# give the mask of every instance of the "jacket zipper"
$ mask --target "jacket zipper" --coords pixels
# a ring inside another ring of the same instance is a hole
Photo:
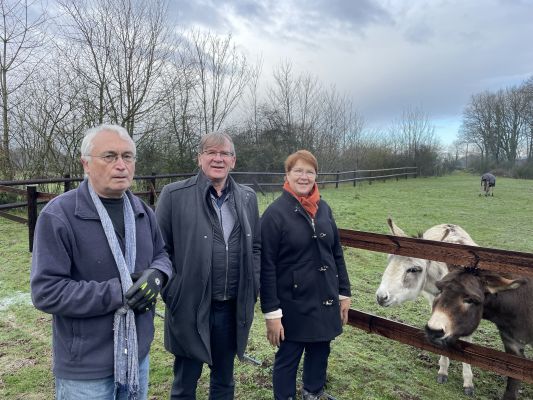
[[[306,211],[302,211],[300,207],[298,205],[297,207],[297,211],[301,213],[311,226],[314,234],[316,235],[315,223],[314,218],[310,217],[308,213]]]
[[[222,237],[225,242],[225,279],[224,288],[223,299],[227,301],[227,288],[228,284],[229,264],[229,248],[228,243],[226,243],[225,237],[224,235],[223,220],[222,208],[217,206],[220,219],[219,217],[221,231],[222,233]]]
[[[226,255],[226,264],[225,279],[224,296],[224,300],[227,300],[227,291],[228,279],[229,261],[229,255],[228,244],[225,245]]]

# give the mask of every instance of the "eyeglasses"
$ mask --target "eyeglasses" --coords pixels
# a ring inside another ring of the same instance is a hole
[[[128,153],[119,154],[112,152],[109,153],[106,153],[102,155],[87,155],[85,156],[99,158],[103,160],[104,162],[108,164],[115,163],[117,162],[119,158],[121,158],[125,164],[130,164],[136,161],[136,156],[132,153],[126,152]]]
[[[201,152],[201,154],[205,154],[206,156],[210,158],[214,158],[218,155],[222,158],[230,158],[234,156],[234,152],[222,151],[206,150]]]
[[[291,172],[296,176],[303,177],[304,175],[310,178],[315,178],[317,174],[313,171],[309,170],[305,170],[297,168],[298,169],[293,169],[289,172]]]

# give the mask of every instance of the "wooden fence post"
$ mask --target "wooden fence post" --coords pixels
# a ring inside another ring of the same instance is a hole
[[[37,220],[37,197],[38,193],[37,190],[37,186],[27,186],[27,214],[28,218],[27,221],[28,225],[29,243],[29,251],[32,252],[33,248],[33,241],[35,228]]]
[[[64,178],[69,180],[65,180],[64,185],[64,191],[65,193],[71,190],[71,185],[70,176],[71,178],[70,174],[66,173],[68,174],[64,174]]]
[[[336,183],[335,188],[338,189],[339,181],[339,175],[340,177],[339,172],[341,171],[337,170],[336,179]]]
[[[353,187],[356,187],[356,181],[357,175],[357,171],[354,171],[353,178]]]

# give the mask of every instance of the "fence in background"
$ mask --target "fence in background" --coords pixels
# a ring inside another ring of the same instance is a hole
[[[28,225],[29,241],[29,248],[31,253],[33,246],[33,237],[38,214],[38,205],[46,202],[59,194],[37,191],[37,185],[48,185],[57,184],[62,185],[62,192],[67,192],[84,179],[80,177],[71,177],[66,174],[63,178],[41,179],[10,181],[0,181],[0,193],[11,193],[26,200],[7,204],[0,204],[0,216],[14,221]],[[366,181],[370,184],[375,180],[400,179],[405,179],[418,176],[417,167],[402,167],[398,168],[350,171],[324,172],[319,173],[317,181],[318,185],[327,185],[334,184],[337,189],[340,183],[353,182],[353,187],[357,183]],[[145,198],[150,206],[154,207],[158,196],[164,183],[175,180],[184,179],[197,174],[193,173],[169,174],[154,174],[134,177],[136,189],[134,193]],[[232,172],[232,176],[240,183],[251,187],[264,195],[265,191],[280,190],[283,184],[284,173],[258,172]],[[7,213],[6,210],[27,207],[27,218]],[[25,185],[26,189],[16,188]],[[158,185],[158,181],[163,183]]]

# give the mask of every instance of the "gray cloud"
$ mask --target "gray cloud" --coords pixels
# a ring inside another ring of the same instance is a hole
[[[327,85],[332,84],[352,97],[369,119],[390,120],[398,117],[405,106],[420,106],[437,120],[451,119],[460,120],[461,114],[471,95],[484,90],[496,90],[520,83],[533,74],[533,55],[530,42],[533,35],[533,0],[478,0],[474,1],[454,0],[439,1],[423,0],[404,2],[393,0],[370,1],[326,0],[171,0],[170,6],[184,27],[201,27],[227,34],[231,32],[236,42],[251,56],[262,54],[265,61],[264,77],[267,81],[273,68],[282,60],[291,62],[301,71],[316,76]]]

